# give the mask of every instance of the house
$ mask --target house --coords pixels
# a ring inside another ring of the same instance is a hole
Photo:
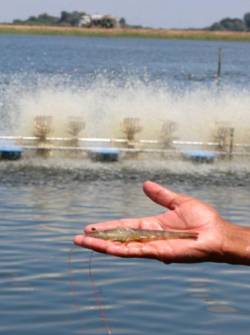
[[[78,24],[79,27],[90,27],[109,28],[115,28],[120,27],[120,19],[109,15],[94,14],[92,15],[85,14],[81,16],[81,17]]]
[[[91,27],[92,23],[92,20],[91,15],[85,14],[81,16],[79,20],[78,25],[80,27]]]

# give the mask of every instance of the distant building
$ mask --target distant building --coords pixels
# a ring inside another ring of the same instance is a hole
[[[91,27],[92,23],[92,20],[91,15],[85,14],[84,15],[83,14],[79,20],[78,26],[81,27]]]
[[[109,15],[94,14],[92,15],[85,14],[81,16],[81,17],[78,24],[79,27],[91,27],[110,28],[116,28],[120,26],[120,19]]]
[[[91,16],[92,22],[97,22],[97,23],[101,21],[104,17],[104,15],[98,14],[94,14],[92,15]]]

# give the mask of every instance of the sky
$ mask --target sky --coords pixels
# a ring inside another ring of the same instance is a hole
[[[104,14],[112,14],[112,15],[125,18],[129,24],[135,24],[152,27],[173,28],[201,28],[206,27],[219,20],[226,17],[236,18],[242,18],[246,12],[250,12],[250,0],[6,0],[0,0],[0,22],[10,22],[14,19],[25,19],[32,15],[37,15],[45,12],[49,14],[59,16],[62,10],[71,11],[75,10],[80,11],[84,11],[91,14],[97,13]]]

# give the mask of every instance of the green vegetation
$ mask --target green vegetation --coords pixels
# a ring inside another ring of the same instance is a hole
[[[31,25],[58,26],[81,27],[86,27],[90,28],[92,27],[109,28],[113,28],[119,26],[123,27],[127,26],[125,18],[118,19],[109,15],[94,15],[92,16],[84,12],[73,11],[73,12],[62,11],[60,17],[52,16],[46,13],[41,14],[37,16],[30,16],[27,20],[23,20],[17,19],[13,21],[13,24],[18,25]]]
[[[244,21],[247,31],[250,31],[250,13],[246,13],[244,16]]]
[[[23,24],[36,25],[34,24],[49,25],[57,25],[58,23],[58,18],[49,15],[45,13],[43,14],[41,14],[36,17],[37,16],[31,16],[26,20],[22,21],[22,20],[17,19],[13,21],[13,24],[19,24],[17,25]]]
[[[90,15],[83,11],[80,12],[76,11],[70,12],[62,11],[59,17],[53,16],[46,13],[41,14],[37,16],[30,16],[27,20],[23,20],[17,19],[13,21],[12,25],[41,26],[72,27],[95,28],[129,28],[133,30],[144,30],[145,28],[141,26],[133,25],[128,25],[124,17],[118,19],[112,16],[108,15]],[[233,32],[250,32],[250,11],[244,15],[243,19],[237,18],[224,18],[218,22],[216,22],[209,27],[204,29],[206,31]],[[149,28],[148,31],[155,30]]]
[[[0,34],[19,34],[50,35],[54,35],[98,37],[118,37],[141,38],[173,39],[208,40],[216,40],[239,41],[250,41],[250,32],[211,31],[205,30],[178,30],[156,29],[143,29],[121,28],[109,29],[101,28],[86,28],[63,26],[65,27],[54,26],[20,25],[2,24],[0,27]]]
[[[78,26],[82,16],[86,15],[86,13],[84,12],[79,12],[75,11],[70,13],[70,12],[63,11],[61,12],[61,16],[58,20],[58,24],[61,25]]]
[[[82,16],[86,15],[86,13],[84,12],[79,12],[75,11],[70,13],[71,12],[62,11],[60,17],[58,17],[52,16],[46,13],[41,14],[37,16],[31,16],[26,20],[21,20],[17,19],[13,21],[13,24],[32,25],[40,25],[55,26],[53,25],[62,26],[77,26]]]
[[[84,12],[73,11],[73,12],[62,11],[59,17],[53,16],[46,13],[30,17],[26,20],[14,20],[12,24],[0,24],[0,34],[25,34],[48,35],[62,35],[77,36],[100,37],[121,37],[175,39],[211,40],[246,41],[250,41],[250,12],[245,14],[243,19],[233,18],[225,18],[209,27],[201,30],[193,29],[179,30],[157,29],[147,28],[135,25],[132,26],[127,24],[125,18],[118,18],[108,15],[90,15]]]
[[[209,27],[208,26],[208,30],[215,31],[232,31],[243,32],[250,31],[250,13],[246,13],[243,18],[244,19],[234,18],[225,18],[220,21],[215,23]]]

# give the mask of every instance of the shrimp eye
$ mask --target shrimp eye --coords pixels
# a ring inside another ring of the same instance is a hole
[[[92,231],[96,231],[96,228],[94,227],[91,228]]]

